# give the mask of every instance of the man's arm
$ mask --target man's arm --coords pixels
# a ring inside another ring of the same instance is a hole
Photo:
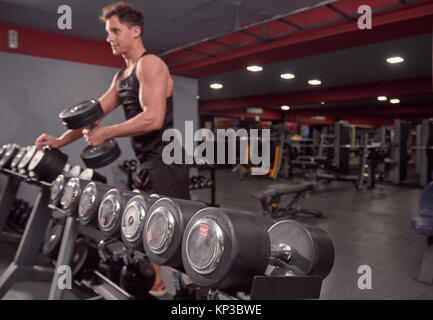
[[[48,134],[44,133],[36,139],[35,144],[38,149],[41,149],[43,146],[48,145],[54,148],[60,148],[73,142],[77,140],[83,136],[82,129],[77,129],[71,130],[72,129],[65,131],[58,139]],[[117,96],[116,87],[116,81],[118,74],[117,72],[109,88],[99,99],[100,105],[104,112],[104,116],[109,113],[113,110],[120,104]],[[96,122],[99,123],[102,119],[102,118]]]
[[[124,122],[107,127],[105,131],[109,134],[107,138],[134,136],[141,135],[161,128],[165,117],[166,107],[166,101],[167,83],[170,75],[167,67],[161,59],[153,55],[149,55],[144,58],[140,59],[137,65],[137,78],[140,84],[139,91],[139,100],[143,111],[134,117]]]

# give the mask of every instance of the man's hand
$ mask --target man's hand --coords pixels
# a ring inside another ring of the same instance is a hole
[[[83,129],[82,133],[87,143],[92,146],[96,146],[101,144],[103,143],[110,138],[107,128],[96,124],[90,129]]]
[[[53,148],[57,148],[61,147],[61,140],[50,135],[45,133],[44,133],[38,137],[35,141],[35,144],[38,150],[42,149],[42,147],[47,145]]]

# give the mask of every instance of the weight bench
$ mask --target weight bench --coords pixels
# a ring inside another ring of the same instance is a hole
[[[277,219],[287,216],[293,216],[302,213],[312,215],[318,218],[323,218],[324,216],[321,211],[312,209],[303,208],[295,205],[301,198],[309,199],[309,193],[315,191],[316,184],[312,183],[306,184],[276,184],[267,186],[264,190],[253,192],[250,194],[254,197],[260,200],[265,215],[270,215],[272,218]],[[292,194],[293,194],[293,197],[287,206],[283,207],[279,207],[282,196]]]

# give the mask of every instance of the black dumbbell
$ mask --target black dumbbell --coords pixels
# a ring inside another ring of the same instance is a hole
[[[91,128],[95,122],[103,117],[104,113],[100,105],[98,100],[92,99],[94,100],[88,100],[66,109],[61,112],[59,116],[65,126],[70,129],[78,129]],[[121,152],[117,143],[114,139],[109,139],[102,144],[94,147],[92,146],[88,146],[84,149],[82,151],[80,155],[83,161],[88,168],[94,168],[92,169],[103,167],[117,160]]]
[[[45,147],[41,150],[39,150],[35,153],[27,167],[30,177],[34,178],[48,182],[51,182],[59,176],[63,171],[67,162],[68,156],[62,152],[58,149],[47,147]]]

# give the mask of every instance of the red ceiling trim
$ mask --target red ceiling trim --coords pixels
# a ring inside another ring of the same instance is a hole
[[[219,53],[214,57],[199,58],[193,61],[179,64],[171,68],[171,73],[184,76],[200,78],[212,74],[221,73],[243,68],[253,59],[263,64],[281,61],[359,46],[389,40],[397,39],[432,32],[431,17],[433,13],[433,1],[429,0],[375,13],[373,14],[373,30],[359,30],[356,22],[342,21],[290,34],[269,42],[258,42],[253,44]]]

